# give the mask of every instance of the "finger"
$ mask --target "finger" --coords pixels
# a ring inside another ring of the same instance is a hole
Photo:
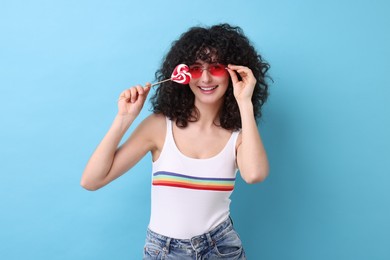
[[[233,85],[234,84],[238,82],[239,81],[237,75],[235,71],[229,68],[227,68],[228,73],[229,73],[232,80]]]
[[[233,84],[240,82],[241,80],[245,80],[246,75],[247,77],[246,69],[248,69],[247,67],[243,66],[229,64],[227,68],[232,78]],[[239,74],[240,78],[238,76]]]
[[[228,67],[229,68],[238,72],[239,73],[245,73],[249,74],[252,73],[252,70],[249,68],[245,66],[235,65],[229,64]]]
[[[137,86],[130,88],[130,101],[131,103],[135,103],[138,97],[138,95]]]
[[[235,68],[235,70],[240,76],[243,82],[250,83],[252,84],[253,83],[255,84],[257,81],[251,69],[247,67],[243,66],[239,66],[233,65],[230,67]]]
[[[252,71],[248,68],[241,68],[236,71],[241,75],[239,76],[246,77],[253,77],[253,75]]]
[[[122,91],[118,99],[118,101],[125,100],[129,99],[130,95],[130,93],[129,89],[125,89],[127,90]]]
[[[151,83],[149,82],[147,82],[144,87],[144,92],[145,96],[147,96],[151,88]]]
[[[253,73],[251,69],[245,66],[243,66],[231,65],[230,68],[236,71],[241,75],[253,75]]]
[[[245,68],[245,66],[230,64],[228,64],[228,68],[229,68],[233,70],[237,70],[241,68]]]
[[[144,92],[144,88],[142,86],[138,85],[136,87],[137,93],[138,95],[142,95]]]
[[[147,82],[144,87],[145,90],[149,90],[151,87],[151,83],[149,82]]]
[[[131,96],[131,92],[130,89],[127,89],[125,92],[125,96],[126,100],[129,100]]]

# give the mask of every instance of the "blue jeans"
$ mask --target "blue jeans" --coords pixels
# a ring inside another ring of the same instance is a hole
[[[196,236],[190,239],[176,239],[167,237],[156,233],[148,229],[144,251],[144,260],[164,260],[184,260],[189,259],[193,260],[214,259],[222,259],[239,260],[246,259],[244,250],[240,239],[236,231],[234,230],[232,222],[230,218],[227,219],[209,232],[202,235]]]

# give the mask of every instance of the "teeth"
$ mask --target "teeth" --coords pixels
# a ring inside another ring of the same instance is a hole
[[[201,90],[208,91],[215,89],[217,86],[213,87],[205,88],[204,87],[200,87]]]

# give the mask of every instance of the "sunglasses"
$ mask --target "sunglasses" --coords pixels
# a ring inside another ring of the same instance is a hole
[[[227,74],[226,67],[227,66],[220,64],[210,64],[208,68],[205,68],[200,65],[193,65],[189,67],[189,71],[193,79],[196,79],[201,77],[204,70],[207,70],[212,76],[216,76],[219,77],[225,75],[226,72]]]

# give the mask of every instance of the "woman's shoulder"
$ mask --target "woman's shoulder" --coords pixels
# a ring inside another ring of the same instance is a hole
[[[162,114],[157,114],[153,113],[147,117],[142,121],[138,127],[138,131],[140,131],[150,138],[147,139],[153,139],[158,138],[165,137],[166,127],[166,117]]]
[[[142,124],[148,125],[147,126],[147,127],[162,127],[166,126],[166,119],[165,115],[164,115],[160,113],[154,113],[145,118]],[[157,129],[159,128],[155,128]]]
[[[145,141],[149,142],[151,146],[150,149],[152,152],[153,158],[156,158],[156,153],[161,152],[164,142],[166,135],[167,128],[166,117],[162,114],[151,114],[143,120],[139,127],[138,131],[142,132],[145,139]]]

